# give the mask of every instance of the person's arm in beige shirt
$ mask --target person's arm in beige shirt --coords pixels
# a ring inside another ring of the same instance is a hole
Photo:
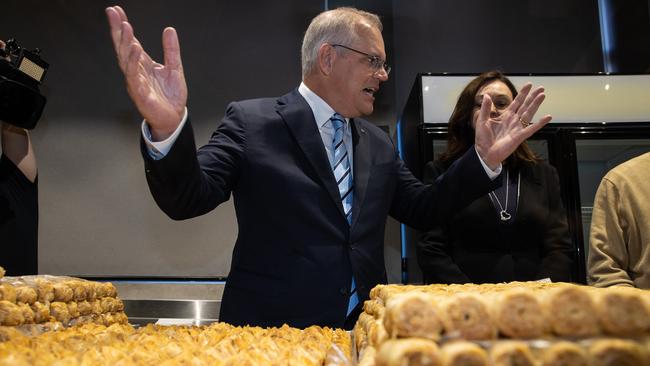
[[[627,244],[625,237],[626,218],[622,216],[620,193],[616,185],[605,177],[601,182],[595,197],[592,215],[588,261],[588,283],[593,286],[604,287],[618,285],[635,286],[628,273],[629,263],[629,258],[627,254]]]

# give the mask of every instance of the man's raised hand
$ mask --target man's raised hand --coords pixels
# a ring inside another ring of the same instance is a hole
[[[135,38],[133,29],[123,9],[118,6],[106,7],[106,12],[113,42],[119,66],[125,77],[128,93],[138,109],[149,125],[153,139],[157,141],[164,140],[173,133],[183,118],[187,99],[187,88],[182,65],[178,38],[174,28],[168,27],[163,31],[162,40],[164,59],[164,64],[157,63],[145,52],[140,42]]]

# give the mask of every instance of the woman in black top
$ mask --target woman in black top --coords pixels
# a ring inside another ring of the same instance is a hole
[[[435,228],[422,236],[418,244],[418,260],[426,283],[492,283],[518,280],[522,281],[549,278],[554,281],[572,281],[573,252],[567,225],[566,214],[560,198],[559,181],[556,170],[548,164],[539,160],[525,142],[504,162],[501,175],[503,183],[501,187],[474,201],[455,215],[442,219]],[[474,128],[484,95],[490,96],[492,103],[491,118],[497,118],[510,104],[518,93],[513,84],[500,72],[492,71],[480,75],[468,84],[462,92],[450,119],[447,149],[436,162],[427,163],[424,172],[424,181],[431,183],[474,144]]]

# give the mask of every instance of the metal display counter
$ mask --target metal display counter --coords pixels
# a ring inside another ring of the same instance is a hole
[[[225,282],[221,281],[202,282],[188,281],[127,281],[117,280],[111,282],[117,287],[119,296],[123,301],[130,324],[142,325],[151,323],[166,324],[176,324],[203,325],[218,321],[221,302]]]

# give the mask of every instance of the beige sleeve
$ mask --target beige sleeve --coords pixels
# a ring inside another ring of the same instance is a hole
[[[620,205],[621,200],[620,193],[615,184],[606,177],[601,182],[596,194],[593,207],[589,247],[587,276],[589,285],[604,287],[615,285],[626,285],[633,286],[633,282],[630,278],[626,270],[629,264],[626,247],[624,227],[624,219]]]

